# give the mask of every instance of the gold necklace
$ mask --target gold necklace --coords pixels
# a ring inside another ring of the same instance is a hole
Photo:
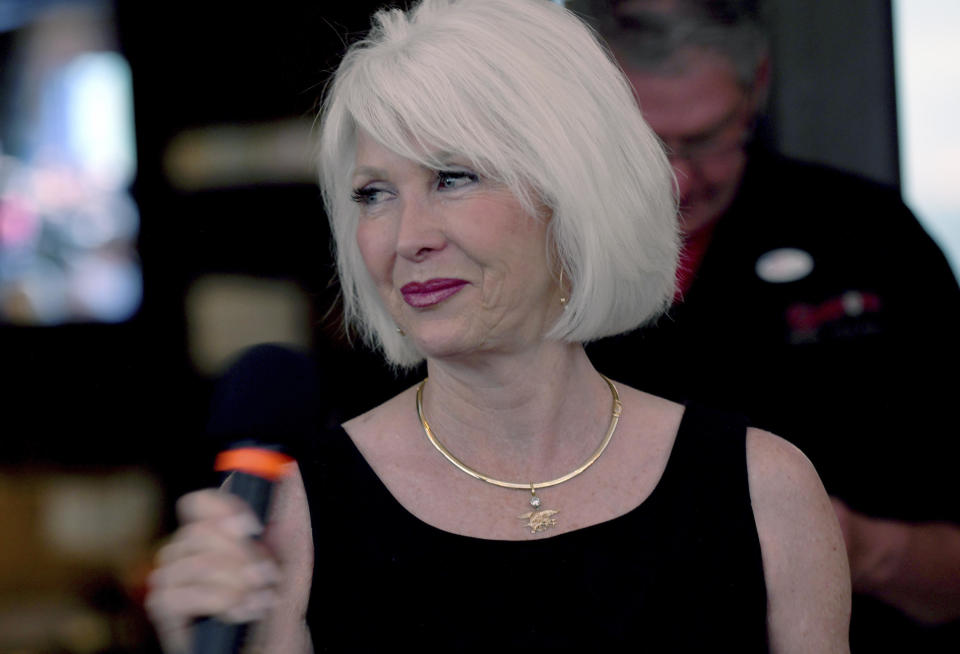
[[[544,482],[521,483],[500,481],[474,470],[455,457],[437,438],[433,432],[425,416],[422,403],[423,389],[428,379],[423,380],[417,388],[416,399],[417,412],[424,432],[431,444],[451,463],[470,476],[490,484],[504,488],[529,490],[532,494],[529,503],[533,510],[517,517],[528,522],[524,525],[530,528],[533,534],[557,525],[557,510],[541,509],[541,499],[537,494],[538,489],[551,487],[565,482],[579,475],[592,465],[602,454],[612,438],[622,412],[622,406],[619,395],[613,383],[606,376],[600,375],[609,386],[613,398],[612,415],[608,428],[599,446],[583,464],[574,470],[558,478]]]

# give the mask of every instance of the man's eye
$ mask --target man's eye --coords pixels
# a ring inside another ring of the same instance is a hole
[[[479,179],[478,175],[465,171],[437,171],[437,186],[439,190],[455,190],[473,183],[476,183]]]

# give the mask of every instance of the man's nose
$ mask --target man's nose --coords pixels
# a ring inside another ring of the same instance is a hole
[[[670,160],[676,179],[678,196],[681,200],[689,195],[697,183],[699,172],[696,165],[689,159],[685,157],[671,156]]]

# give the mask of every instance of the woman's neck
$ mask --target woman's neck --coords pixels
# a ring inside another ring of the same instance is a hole
[[[581,464],[595,449],[609,424],[612,401],[609,388],[593,368],[580,344],[546,342],[525,355],[485,359],[482,365],[467,365],[444,361],[428,361],[429,381],[424,390],[424,413],[438,439],[464,463],[488,475],[508,481],[541,481],[562,475]]]

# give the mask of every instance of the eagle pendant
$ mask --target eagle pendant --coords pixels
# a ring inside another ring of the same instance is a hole
[[[528,520],[524,526],[530,528],[532,534],[544,531],[557,525],[558,521],[554,516],[560,512],[558,510],[536,510],[519,515],[519,519]]]

